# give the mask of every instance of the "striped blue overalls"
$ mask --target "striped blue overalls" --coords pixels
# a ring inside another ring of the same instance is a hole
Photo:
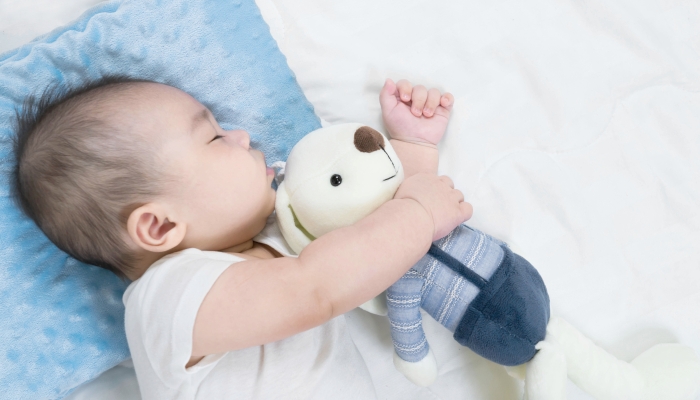
[[[454,334],[455,340],[483,357],[500,364],[509,366],[522,364],[530,360],[536,353],[535,345],[545,337],[547,324],[550,316],[549,299],[543,280],[531,264],[510,250],[505,243],[466,225],[460,225],[447,236],[433,243],[428,253],[398,281],[387,290],[387,301],[392,338],[396,352],[403,360],[416,363],[428,354],[429,346],[422,327],[420,307]]]

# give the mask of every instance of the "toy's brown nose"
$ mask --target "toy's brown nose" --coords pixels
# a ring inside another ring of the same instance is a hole
[[[384,147],[384,139],[382,134],[368,126],[362,126],[355,131],[354,138],[354,144],[357,149],[361,152],[371,153]]]

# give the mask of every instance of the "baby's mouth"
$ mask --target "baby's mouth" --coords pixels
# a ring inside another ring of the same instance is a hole
[[[264,165],[267,170],[266,169],[266,174],[269,175],[269,168],[266,163],[266,159],[265,155],[262,151],[255,149],[251,147],[250,150],[253,153],[258,153],[263,165]],[[253,157],[256,158],[255,154],[253,154]],[[274,176],[274,169],[272,175]]]

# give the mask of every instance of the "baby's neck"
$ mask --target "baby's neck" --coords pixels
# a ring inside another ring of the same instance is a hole
[[[237,245],[221,250],[220,249],[221,252],[234,253],[241,253],[247,250],[249,250],[253,248],[253,241],[252,239]]]
[[[252,239],[242,243],[219,251],[241,256],[244,258],[272,258],[281,257],[282,255],[268,246],[261,244],[255,243]],[[132,281],[140,278],[151,265],[161,258],[171,253],[183,250],[175,247],[172,251],[161,253],[147,253],[143,258],[127,276]]]
[[[254,259],[268,259],[282,257],[283,255],[276,251],[276,250],[265,244],[256,242],[251,242],[250,248],[240,251],[234,251],[224,250],[224,252],[249,260]]]

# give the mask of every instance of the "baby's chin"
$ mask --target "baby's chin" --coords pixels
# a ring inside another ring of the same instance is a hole
[[[268,205],[268,210],[266,213],[267,216],[271,215],[274,212],[276,199],[276,192],[271,186],[270,189],[270,201]]]
[[[262,201],[266,204],[259,210],[258,215],[258,220],[256,226],[256,231],[258,227],[261,232],[266,225],[267,220],[274,211],[275,210],[276,192],[272,187],[270,187],[266,198]]]

